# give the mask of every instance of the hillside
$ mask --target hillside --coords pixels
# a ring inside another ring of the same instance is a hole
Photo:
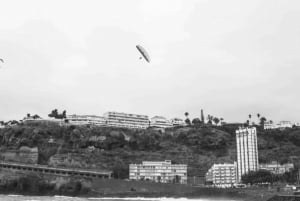
[[[38,163],[52,166],[69,167],[77,167],[89,169],[108,169],[114,171],[114,177],[119,178],[128,178],[128,164],[133,163],[140,163],[145,160],[171,160],[175,163],[183,163],[188,164],[188,172],[189,176],[203,176],[210,166],[216,162],[232,162],[236,160],[235,137],[235,127],[228,126],[218,127],[203,126],[195,127],[174,128],[167,130],[163,133],[154,129],[140,130],[133,130],[117,128],[94,127],[84,126],[59,126],[55,124],[35,123],[31,123],[0,129],[0,133],[1,153],[7,153],[12,150],[18,150],[25,147],[33,148],[38,147]],[[287,162],[290,156],[297,164],[297,158],[300,154],[300,129],[290,129],[282,131],[277,130],[273,131],[258,131],[258,136],[259,158],[260,162],[269,162],[273,160],[277,160],[281,162]]]

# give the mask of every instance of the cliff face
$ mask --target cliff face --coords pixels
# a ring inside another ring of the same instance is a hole
[[[234,128],[222,127],[190,127],[169,129],[162,133],[156,130],[133,130],[117,128],[92,127],[82,126],[60,126],[53,124],[34,123],[7,128],[0,129],[0,133],[1,153],[5,153],[9,150],[21,150],[24,146],[38,149],[38,163],[52,166],[71,167],[91,169],[108,169],[114,171],[114,176],[120,178],[124,178],[128,177],[128,165],[131,163],[140,163],[145,160],[171,160],[176,163],[183,163],[188,164],[188,170],[189,176],[203,175],[212,164],[216,162],[233,162],[236,157]],[[265,161],[270,160],[281,160],[300,153],[298,136],[299,130],[288,130],[281,134],[263,133],[258,133],[259,154],[260,160]],[[284,152],[277,154],[273,154],[273,150],[277,151],[279,147],[283,148]]]

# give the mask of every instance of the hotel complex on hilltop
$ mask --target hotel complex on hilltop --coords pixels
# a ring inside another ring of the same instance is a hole
[[[77,115],[73,114],[75,115],[67,115],[68,124],[69,123],[73,125],[91,125],[102,126],[106,125],[106,120],[105,118],[101,116],[91,115]]]
[[[104,114],[104,118],[105,118],[107,122],[107,126],[117,127],[136,128],[141,129],[145,129],[149,127],[149,119],[147,115],[130,114],[126,113],[114,112],[108,112]]]
[[[160,116],[153,116],[155,117],[151,118],[150,122],[150,126],[152,127],[167,128],[172,127],[173,125],[169,120],[164,117]]]
[[[111,127],[115,127],[137,129],[146,129],[152,127],[162,129],[174,127],[179,126],[187,126],[184,120],[178,118],[168,119],[162,116],[155,116],[150,119],[147,115],[135,114],[120,112],[114,112],[110,111],[103,114],[103,116],[93,115],[83,115],[73,114],[58,118],[42,118],[38,116],[28,116],[19,121],[26,123],[34,122],[53,123],[57,123],[62,126],[65,125],[76,125],[80,126],[87,125],[96,126]],[[11,126],[19,122],[15,121],[11,123],[10,122],[0,123],[0,127]]]
[[[174,183],[187,184],[187,165],[185,164],[172,164],[170,160],[167,160],[163,161],[143,161],[142,164],[130,164],[129,167],[129,179],[134,180],[149,180],[157,182],[166,183]]]
[[[185,126],[186,125],[185,121],[179,118],[175,118],[171,119],[171,121],[172,125],[176,127],[177,126]]]
[[[106,112],[103,116],[91,115],[77,115],[75,114],[71,115],[67,115],[66,122],[72,125],[89,125],[98,126],[117,127],[137,129],[146,129],[149,127],[168,128],[176,126],[184,126],[185,124],[182,119],[176,118],[169,120],[162,116],[155,116],[151,119],[146,115],[132,114],[128,113],[114,112]]]
[[[236,135],[237,155],[237,177],[239,183],[241,180],[241,176],[248,173],[250,171],[256,171],[259,169],[258,160],[257,136],[255,126],[251,128],[241,128],[237,130],[236,131]]]
[[[272,122],[265,122],[264,125],[264,129],[266,130],[275,129],[279,129],[292,128],[293,126],[293,124],[289,121],[280,121],[279,123],[275,124]]]

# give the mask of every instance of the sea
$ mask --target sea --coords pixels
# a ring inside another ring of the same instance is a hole
[[[141,197],[131,198],[93,198],[95,197],[87,198],[72,197],[64,196],[33,196],[13,195],[0,195],[0,201],[243,201],[241,200],[232,199],[224,198],[195,198],[191,199],[185,198],[163,198],[165,197],[159,198],[145,198]]]

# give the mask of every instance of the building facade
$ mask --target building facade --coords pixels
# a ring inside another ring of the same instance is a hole
[[[257,128],[254,127],[250,128],[241,128],[237,130],[236,131],[236,135],[237,155],[237,178],[239,183],[241,180],[242,175],[246,174],[250,171],[257,171],[259,167],[258,164],[258,157],[257,140],[257,136],[256,129]]]
[[[76,125],[90,125],[101,126],[105,126],[106,124],[106,120],[105,118],[101,116],[91,115],[78,115],[72,114],[74,115],[67,115],[67,120],[69,124]]]
[[[264,128],[265,130],[272,129],[279,129],[292,128],[293,126],[293,124],[289,121],[281,121],[276,124],[272,122],[265,122],[264,124]]]
[[[108,112],[104,114],[104,118],[105,117],[107,122],[107,126],[116,127],[132,128],[139,129],[145,129],[149,127],[149,123],[150,123],[149,119],[147,115],[142,115],[125,113],[115,112]]]
[[[237,182],[237,163],[235,162],[232,164],[228,163],[220,164],[215,164],[210,168],[206,174],[206,182],[210,182],[211,183],[215,186],[217,187],[224,188],[233,187]]]
[[[165,117],[159,116],[155,116],[151,118],[150,122],[150,126],[153,127],[164,128],[168,128],[173,127],[172,123],[167,119]]]
[[[278,124],[279,128],[292,128],[293,126],[293,124],[289,121],[280,121]]]
[[[274,129],[278,128],[277,125],[272,122],[265,122],[263,126],[264,126],[264,130],[267,130]]]
[[[185,121],[179,118],[174,118],[172,119],[171,120],[171,124],[176,127],[177,126],[185,126],[186,125]]]
[[[130,164],[129,167],[129,178],[132,180],[149,180],[157,182],[166,183],[174,183],[187,184],[187,165],[185,164],[172,164],[170,160],[165,160],[167,161],[143,161],[142,164]]]
[[[273,163],[263,164],[259,164],[259,169],[265,170],[269,171],[274,174],[284,174],[286,172],[290,172],[293,168],[294,170],[294,164],[292,163],[281,164],[275,161],[271,162]]]

